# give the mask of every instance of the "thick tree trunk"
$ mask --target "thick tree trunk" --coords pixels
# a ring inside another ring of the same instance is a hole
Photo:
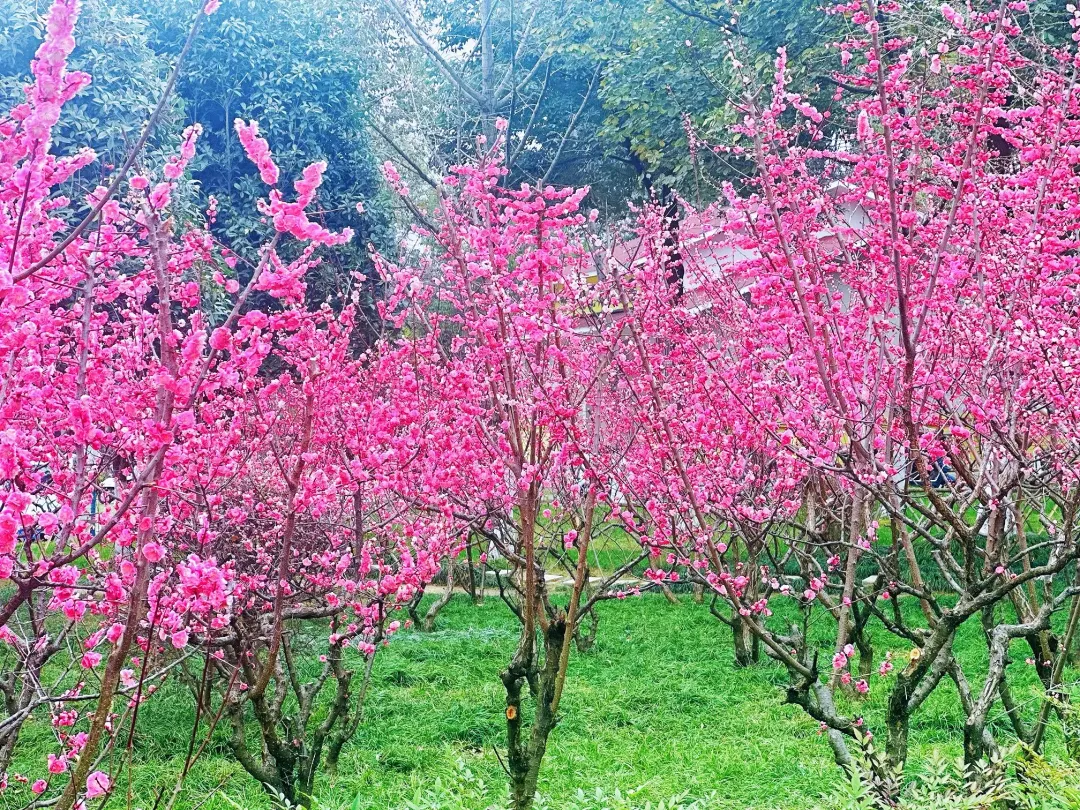
[[[407,603],[406,608],[409,617],[414,627],[420,630],[424,619],[419,615],[419,608],[427,588],[421,587],[412,599]]]
[[[863,679],[869,680],[873,673],[873,649],[869,635],[865,627],[859,629],[855,637],[855,645],[859,652],[858,672]]]
[[[511,810],[530,810],[535,798],[540,768],[545,754],[549,736],[558,721],[552,706],[555,696],[559,670],[560,657],[567,630],[565,619],[557,619],[550,622],[544,634],[544,664],[537,672],[534,664],[524,659],[532,645],[523,636],[514,660],[501,677],[507,694],[506,709],[508,740],[507,768],[510,774]],[[533,696],[535,700],[531,727],[527,729],[523,726],[521,690],[524,684],[531,681],[528,676],[530,668],[535,674]]]
[[[734,662],[736,667],[745,667],[757,662],[759,657],[759,645],[757,639],[751,631],[747,623],[736,613],[733,617],[732,623],[734,647]]]
[[[909,688],[904,684],[897,684],[890,695],[886,713],[887,738],[886,747],[886,754],[889,764],[895,767],[901,766],[906,762],[910,719],[907,707],[908,702]]]

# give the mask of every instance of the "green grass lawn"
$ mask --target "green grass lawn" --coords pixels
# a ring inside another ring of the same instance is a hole
[[[685,594],[678,606],[654,595],[604,604],[597,646],[589,654],[574,654],[560,724],[553,735],[539,788],[555,809],[579,789],[639,790],[642,803],[689,790],[693,796],[718,791],[721,808],[803,808],[816,806],[839,778],[825,741],[798,708],[782,705],[784,672],[771,662],[742,671],[733,668],[730,632]],[[497,675],[507,663],[517,635],[516,622],[496,597],[476,607],[461,594],[442,612],[436,633],[401,632],[377,659],[365,726],[347,748],[337,777],[324,779],[318,790],[321,807],[371,810],[403,807],[418,788],[455,778],[461,763],[487,785],[485,801],[475,797],[475,810],[500,800],[504,780],[493,749],[504,746],[503,692]],[[178,685],[169,685],[141,710],[135,752],[132,808],[150,808],[160,787],[170,791],[187,749],[190,726],[189,701]],[[264,808],[270,804],[254,782],[230,760],[223,735],[214,740],[189,776],[178,809]],[[962,719],[945,687],[931,697],[913,723],[911,768],[916,770],[934,748],[958,754]],[[21,757],[44,759],[49,729],[34,726],[20,745]],[[842,708],[867,716],[870,728],[880,728],[884,690],[878,689],[866,702]],[[965,656],[979,656],[978,628],[965,626],[957,646]],[[14,790],[0,797],[3,806],[22,806]],[[123,786],[109,806],[127,806]],[[1022,651],[1014,667],[1025,668]]]

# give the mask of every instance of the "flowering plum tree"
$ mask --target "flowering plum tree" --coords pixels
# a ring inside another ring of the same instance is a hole
[[[201,131],[193,125],[163,167],[137,167],[139,143],[111,180],[74,204],[54,191],[95,156],[53,156],[49,138],[63,107],[90,78],[66,71],[78,2],[55,0],[25,100],[0,123],[0,575],[6,582],[0,607],[0,771],[10,768],[24,724],[48,724],[56,744],[29,774],[12,775],[34,801],[66,810],[114,791],[144,701],[173,673],[190,687],[198,712],[183,775],[219,723],[228,725],[231,750],[248,773],[285,802],[310,805],[320,767],[333,767],[360,720],[374,653],[401,627],[395,617],[471,536],[484,538],[502,595],[522,624],[518,646],[501,679],[506,695],[507,767],[515,810],[530,808],[568,676],[571,650],[600,600],[624,595],[617,581],[649,559],[648,578],[668,582],[683,570],[714,594],[714,611],[733,627],[739,664],[763,650],[788,670],[787,698],[818,722],[841,766],[851,765],[850,741],[867,731],[855,702],[872,688],[885,691],[886,755],[877,774],[883,799],[892,800],[913,717],[943,682],[956,686],[969,765],[997,751],[1002,732],[987,721],[999,704],[1015,737],[1038,750],[1063,693],[1063,670],[1080,621],[1077,470],[1080,348],[1077,234],[1080,230],[1080,56],[1023,36],[1021,1],[943,10],[940,41],[906,29],[900,4],[855,0],[832,10],[854,26],[839,50],[835,108],[821,112],[788,89],[782,52],[771,94],[748,93],[734,151],[757,170],[716,215],[727,248],[708,257],[676,247],[668,213],[647,209],[641,221],[643,260],[624,272],[605,263],[579,210],[585,190],[504,186],[499,143],[443,181],[440,206],[413,262],[378,260],[391,292],[381,311],[393,333],[358,357],[350,348],[359,298],[337,311],[304,309],[305,280],[324,252],[351,239],[322,225],[313,208],[326,164],[309,165],[289,190],[256,123],[236,122],[236,135],[270,191],[257,205],[269,232],[242,289],[208,225],[184,223],[172,205]],[[605,533],[631,539],[632,553],[594,582],[588,552]],[[1014,643],[1026,645],[1041,686],[1034,709],[1015,693]],[[955,654],[957,633],[968,621],[981,627],[989,664],[985,672]],[[884,632],[899,655],[874,662],[871,632]],[[571,574],[567,591],[548,588],[551,567]],[[208,297],[228,301],[218,322],[204,312]],[[807,629],[819,618],[831,629],[827,644]],[[408,195],[391,166],[386,178]]]
[[[108,775],[94,771],[105,727],[119,721],[110,712],[144,615],[150,568],[160,548],[154,540],[169,456],[195,426],[204,391],[240,383],[242,369],[225,369],[205,349],[205,323],[191,305],[200,288],[189,272],[196,262],[211,256],[212,242],[196,233],[171,241],[168,207],[174,184],[192,155],[199,128],[187,130],[180,151],[151,190],[146,177],[131,178],[129,196],[122,202],[112,198],[121,178],[87,195],[91,213],[64,237],[66,199],[53,196],[52,189],[94,159],[88,150],[61,159],[50,154],[50,135],[64,104],[89,82],[89,76],[65,72],[65,62],[72,48],[77,3],[57,1],[49,14],[46,37],[32,66],[35,82],[0,130],[0,174],[4,187],[0,317],[3,321],[3,461],[0,465],[0,539],[4,553],[3,574],[13,585],[0,612],[10,668],[3,676],[6,710],[1,753],[6,767],[23,724],[34,712],[47,711],[55,729],[58,750],[48,758],[49,780],[59,782],[71,771],[58,804],[70,808],[79,792],[108,791]],[[64,677],[50,685],[43,670],[47,661],[63,649],[101,683],[97,694],[86,694],[86,680]],[[97,703],[92,717],[84,717],[78,708],[84,702]],[[48,780],[34,782],[35,793],[53,789]],[[81,720],[89,730],[75,730]]]
[[[231,749],[249,774],[290,803],[308,805],[322,760],[331,769],[359,723],[375,651],[401,627],[392,615],[438,571],[441,561],[456,545],[453,519],[442,493],[459,489],[442,450],[454,450],[453,421],[434,421],[446,411],[429,401],[439,390],[417,341],[351,359],[349,335],[353,308],[338,316],[325,310],[301,317],[300,328],[283,339],[278,358],[290,371],[257,390],[257,398],[238,426],[238,410],[229,405],[221,416],[233,424],[229,453],[199,460],[206,488],[197,508],[183,502],[184,533],[172,545],[182,550],[189,544],[230,563],[234,576],[228,626],[207,631],[202,643],[213,649],[202,672],[191,671],[189,679],[202,714],[223,716],[232,726]],[[248,743],[246,724],[253,716],[261,737],[253,744]],[[224,461],[228,469],[212,471]]]
[[[837,693],[870,690],[867,665],[851,673],[855,646],[868,655],[868,622],[908,650],[901,660],[882,659],[874,688],[888,690],[882,793],[896,789],[888,774],[906,759],[910,719],[944,680],[954,683],[964,717],[964,754],[971,765],[1000,747],[986,718],[1000,704],[1015,737],[1037,749],[1060,696],[1062,674],[1080,614],[1072,563],[1077,559],[1078,335],[1076,231],[1080,118],[1075,49],[1057,51],[1023,34],[1024,2],[941,9],[945,34],[930,43],[904,28],[901,4],[855,1],[831,10],[849,18],[853,35],[841,44],[835,108],[821,112],[788,90],[782,52],[771,95],[747,94],[737,146],[716,148],[750,159],[757,170],[742,193],[728,187],[720,228],[730,250],[679,257],[702,282],[692,297],[679,298],[661,288],[667,256],[658,249],[628,277],[628,331],[638,346],[628,378],[636,386],[637,421],[650,426],[653,446],[635,456],[626,477],[653,482],[644,512],[679,515],[670,538],[673,559],[689,564],[790,675],[788,698],[819,722],[842,766],[851,763],[849,741],[865,729],[861,718],[841,710]],[[1012,688],[1018,663],[1009,666],[1013,640],[1026,645],[1045,692],[1028,712]],[[958,629],[968,621],[980,623],[990,664],[985,677],[954,653]],[[773,595],[790,600],[804,616],[801,626],[785,629],[770,615]],[[834,623],[830,646],[821,649],[805,630],[812,614]],[[662,245],[658,227],[645,221],[645,231]]]
[[[243,329],[264,330],[277,319],[291,322],[273,355],[288,371],[255,391],[255,398],[243,412],[231,402],[220,413],[231,429],[227,455],[199,458],[205,489],[197,510],[183,502],[186,536],[197,540],[218,559],[232,561],[236,576],[228,627],[206,634],[205,643],[213,649],[200,678],[190,677],[202,713],[223,715],[232,725],[231,749],[247,771],[286,802],[308,806],[322,759],[331,770],[359,723],[375,651],[401,627],[393,616],[438,570],[443,559],[457,547],[454,518],[445,495],[463,488],[453,471],[458,429],[451,403],[443,398],[433,340],[420,338],[379,345],[354,360],[350,341],[355,305],[336,316],[327,306],[318,312],[248,313],[228,341],[243,340]],[[256,744],[249,746],[245,725],[253,715],[261,735]],[[327,686],[332,694],[328,707],[320,699]],[[358,666],[365,671],[359,687],[355,678]],[[226,458],[227,469],[213,469]]]
[[[87,215],[71,226],[72,203],[53,190],[95,158],[88,150],[63,158],[50,153],[50,134],[64,107],[90,77],[66,71],[78,9],[77,0],[57,0],[52,7],[26,99],[0,124],[0,575],[7,581],[0,616],[5,716],[0,723],[0,770],[8,769],[24,724],[49,722],[56,745],[29,775],[14,774],[34,798],[65,810],[113,791],[143,703],[173,671],[189,679],[210,732],[222,716],[232,725],[235,756],[260,782],[290,801],[307,803],[321,758],[332,764],[359,721],[361,692],[353,683],[354,664],[369,665],[376,646],[398,628],[390,614],[433,574],[456,541],[444,493],[455,488],[439,453],[453,448],[454,424],[446,409],[430,403],[433,343],[407,339],[356,359],[348,349],[356,302],[341,313],[303,310],[304,276],[318,261],[317,249],[345,243],[352,234],[331,232],[307,216],[326,164],[309,165],[287,200],[269,147],[254,123],[236,122],[237,135],[271,190],[259,206],[272,230],[243,289],[231,275],[237,257],[217,247],[209,230],[182,222],[170,207],[201,130],[187,129],[175,156],[158,170],[135,173],[135,150],[110,184],[86,195]],[[317,672],[297,669],[293,652],[298,644],[324,649]],[[229,300],[225,319],[212,324],[201,308],[208,295]],[[255,718],[262,739],[253,754],[243,736],[248,716]],[[328,681],[337,690],[327,713],[315,705]],[[250,308],[255,290],[275,303],[269,312]],[[213,0],[201,10],[191,33],[218,5]],[[195,750],[197,719],[183,780]]]
[[[642,210],[639,222],[640,241],[629,264],[630,273],[618,262],[611,262],[612,282],[620,299],[622,339],[617,356],[617,382],[612,391],[612,417],[621,420],[620,433],[633,436],[618,476],[620,488],[639,497],[635,507],[650,529],[649,553],[659,567],[685,566],[691,579],[713,591],[711,611],[733,629],[735,665],[742,666],[757,660],[761,646],[738,610],[725,610],[715,581],[707,581],[711,567],[723,565],[732,570],[741,599],[763,607],[769,587],[761,575],[762,562],[781,568],[791,559],[792,549],[783,539],[787,522],[799,508],[803,473],[796,458],[772,452],[767,434],[752,420],[739,418],[748,404],[732,392],[733,370],[722,355],[724,341],[733,336],[739,310],[722,306],[730,300],[742,303],[735,277],[697,279],[699,257],[689,250],[675,255],[665,207],[650,206]],[[675,261],[689,268],[695,299],[686,301],[670,270]],[[677,572],[651,574],[661,582]]]
[[[640,529],[632,512],[622,507],[610,476],[625,445],[606,418],[612,350],[619,340],[619,329],[610,318],[614,300],[608,285],[590,283],[598,265],[579,205],[586,190],[522,187],[515,190],[503,188],[499,142],[473,167],[457,167],[447,180],[435,230],[426,234],[433,247],[418,267],[388,267],[387,274],[395,280],[398,323],[439,337],[447,370],[447,393],[470,418],[468,430],[458,437],[469,485],[458,492],[456,511],[509,567],[497,572],[500,592],[522,624],[521,636],[512,660],[501,678],[506,692],[507,760],[512,805],[523,810],[531,805],[549,737],[556,724],[573,642],[599,600],[621,596],[614,583],[644,559],[635,541],[625,562],[593,583],[589,567],[589,547],[607,533],[618,532],[637,540]],[[565,566],[572,575],[567,595],[548,589],[547,572]],[[526,724],[527,689],[532,698],[531,724]],[[398,185],[396,173],[388,167],[390,182]]]

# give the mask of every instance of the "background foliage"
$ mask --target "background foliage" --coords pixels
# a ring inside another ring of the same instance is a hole
[[[341,5],[323,0],[235,0],[208,18],[178,83],[177,92],[143,162],[153,165],[155,153],[174,148],[183,127],[197,120],[204,128],[191,175],[196,183],[190,206],[203,208],[211,194],[219,201],[219,215],[214,235],[243,256],[262,243],[266,228],[251,202],[264,193],[257,172],[245,156],[231,129],[234,118],[257,119],[272,142],[284,179],[297,177],[304,166],[318,159],[329,163],[320,198],[323,224],[335,231],[349,226],[357,233],[350,246],[330,253],[309,284],[309,301],[339,303],[359,270],[364,275],[370,331],[374,330],[373,302],[379,294],[368,246],[386,247],[391,232],[366,125],[366,101],[358,90],[372,64],[360,53]],[[86,143],[102,157],[88,171],[96,172],[121,161],[160,96],[165,77],[184,42],[198,6],[190,0],[86,0],[71,66],[92,73],[93,85],[66,108],[55,147],[62,153]],[[42,35],[41,17],[49,5],[38,0],[0,0],[0,99],[6,105],[19,98],[33,53]],[[96,175],[80,178],[90,188],[99,180]],[[355,208],[358,202],[365,203],[362,216]]]

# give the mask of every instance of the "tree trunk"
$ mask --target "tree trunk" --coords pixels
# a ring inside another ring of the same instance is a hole
[[[852,498],[848,537],[849,548],[844,571],[842,598],[839,610],[837,635],[834,652],[839,654],[849,642],[852,628],[852,608],[857,570],[857,565],[860,555],[859,543],[865,538],[867,527],[867,497],[864,491],[857,488]],[[840,681],[841,673],[837,670],[832,677],[832,685],[835,689]]]
[[[736,667],[746,667],[757,662],[759,654],[759,646],[756,638],[740,615],[733,613],[732,624],[734,647],[734,662]]]
[[[679,604],[679,599],[671,590],[665,581],[659,581],[659,589],[667,601],[671,604]],[[649,565],[652,570],[659,571],[661,570],[659,563],[655,560],[651,559]]]
[[[584,628],[585,618],[584,616],[576,624],[574,632],[574,640],[577,650],[582,653],[588,653],[595,645],[599,621],[599,617],[594,609],[589,612],[588,622],[589,626],[587,630]]]
[[[480,604],[480,595],[477,583],[477,570],[474,566],[473,559],[473,546],[471,542],[466,546],[466,558],[465,562],[468,578],[465,584],[468,594],[473,604]]]
[[[535,798],[539,773],[550,734],[558,721],[552,709],[558,677],[560,657],[567,629],[565,619],[559,618],[551,621],[544,633],[544,664],[537,673],[534,663],[524,660],[528,649],[532,646],[523,635],[513,662],[501,677],[507,694],[506,707],[508,746],[507,766],[510,777],[511,810],[530,810]],[[535,702],[531,727],[526,741],[521,711],[521,693],[523,684],[529,681],[528,674],[530,669],[536,674],[534,694]]]
[[[869,634],[865,628],[860,628],[855,637],[855,645],[859,652],[859,656],[858,669],[860,676],[868,682],[873,673],[873,649]]]
[[[421,629],[423,620],[419,613],[419,606],[425,593],[425,588],[421,587],[412,599],[407,603],[406,608],[409,617],[414,627]]]
[[[886,715],[887,734],[886,753],[889,764],[895,767],[905,764],[908,748],[909,722],[909,714],[907,708],[909,689],[905,684],[897,684],[890,695]]]
[[[434,630],[437,617],[439,613],[450,601],[453,595],[454,579],[454,566],[453,561],[449,561],[448,568],[445,591],[431,605],[423,618],[420,626],[421,632],[429,633]]]

